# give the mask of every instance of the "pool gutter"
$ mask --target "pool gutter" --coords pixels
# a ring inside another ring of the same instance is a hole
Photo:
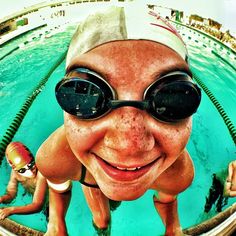
[[[236,203],[219,213],[213,217],[197,225],[188,228],[183,230],[184,233],[188,235],[195,236],[199,235],[210,236],[215,235],[213,236],[232,235],[231,233],[235,232],[236,226]],[[224,232],[228,232],[225,235]]]
[[[7,218],[3,219],[5,220],[0,220],[0,235],[9,236],[18,236],[28,235],[37,236],[43,236],[44,234],[44,233],[27,227],[19,224]]]

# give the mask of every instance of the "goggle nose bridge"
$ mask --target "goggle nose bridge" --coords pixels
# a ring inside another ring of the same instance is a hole
[[[144,110],[149,108],[149,103],[151,103],[147,100],[140,101],[130,100],[110,100],[108,103],[109,107],[113,109],[117,109],[118,108],[127,106],[132,107],[138,108],[139,109]]]

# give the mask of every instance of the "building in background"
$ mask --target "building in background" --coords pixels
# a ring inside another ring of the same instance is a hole
[[[89,13],[89,11],[93,12],[94,7],[103,7],[103,4],[114,3],[134,2],[134,0],[82,0],[70,1],[57,0],[59,1],[43,2],[24,9],[0,20],[0,45],[17,36],[37,28],[47,26],[53,28],[57,28],[69,23],[79,22],[83,17]],[[227,29],[225,33],[221,31],[222,25],[214,20],[209,18],[204,18],[198,15],[193,14],[189,16],[182,11],[176,9],[155,5],[152,0],[152,4],[147,4],[150,9],[153,10],[159,14],[164,18],[179,22],[198,29],[220,40],[228,46],[235,50],[236,50],[236,41],[234,36]],[[77,14],[79,10],[80,14]]]

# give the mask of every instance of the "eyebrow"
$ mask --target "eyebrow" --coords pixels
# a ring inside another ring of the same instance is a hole
[[[187,74],[191,77],[192,77],[192,73],[187,62],[185,61],[177,61],[177,63],[176,60],[174,62],[164,66],[165,67],[160,68],[160,70],[156,70],[156,74],[154,71],[153,74],[153,78],[155,78],[157,79],[169,73],[177,71],[181,71],[186,73]],[[86,68],[100,75],[103,79],[107,80],[109,77],[107,74],[107,72],[102,70],[98,67],[95,68],[93,65],[86,61],[85,63],[80,61],[75,60],[75,61],[70,64],[66,70],[66,74],[67,76],[74,70],[80,67],[82,68]]]
[[[183,65],[178,64],[180,65],[176,65],[172,67],[168,67],[163,69],[159,75],[158,73],[158,78],[159,78],[169,73],[177,71],[181,71],[186,73],[187,74],[191,77],[192,77],[192,73],[189,67],[182,64]]]

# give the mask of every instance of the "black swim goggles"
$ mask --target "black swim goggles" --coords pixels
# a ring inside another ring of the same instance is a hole
[[[35,165],[35,161],[31,161],[28,165],[27,163],[27,168],[24,167],[19,169],[18,171],[17,169],[17,172],[22,174],[26,172],[27,170],[31,170]]]
[[[86,68],[78,68],[71,71],[85,75],[83,76],[70,76],[69,74],[56,85],[55,91],[57,100],[62,109],[68,113],[77,117],[82,120],[90,120],[98,118],[105,115],[112,110],[125,106],[131,106],[143,110],[145,110],[155,118],[161,121],[168,122],[176,122],[191,116],[197,109],[200,103],[201,97],[201,92],[198,86],[192,81],[190,76],[187,73],[179,71],[169,73],[163,76],[146,88],[142,101],[126,100],[118,100],[114,89],[98,74]]]

